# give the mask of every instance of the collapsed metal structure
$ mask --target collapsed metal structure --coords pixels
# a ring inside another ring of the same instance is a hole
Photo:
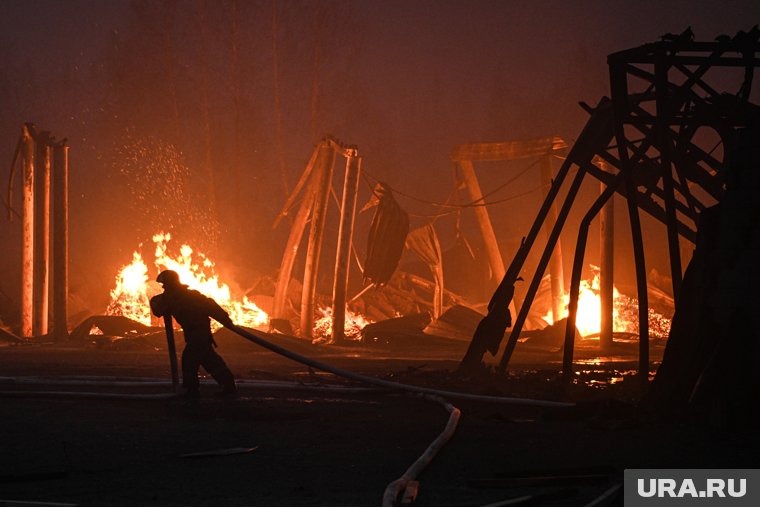
[[[666,226],[674,297],[677,304],[682,276],[679,236],[694,243],[699,212],[720,200],[724,192],[726,157],[730,156],[738,131],[756,118],[760,108],[749,102],[754,70],[760,62],[757,57],[759,32],[756,27],[748,33],[740,32],[734,37],[722,36],[712,42],[695,42],[690,29],[679,35],[666,35],[659,41],[608,56],[611,98],[602,98],[594,108],[581,104],[591,115],[561,167],[528,234],[524,239],[496,293],[505,293],[505,287],[512,287],[561,190],[565,190],[565,197],[500,359],[498,368],[504,372],[510,360],[542,278],[582,183],[588,175],[600,180],[604,187],[599,197],[585,213],[578,233],[571,278],[569,313],[564,347],[563,374],[569,379],[572,370],[576,315],[585,248],[590,223],[616,192],[626,199],[633,243],[639,310],[639,372],[642,381],[647,379],[649,370],[648,307],[645,255],[639,211],[644,211]],[[719,137],[724,157],[720,159],[710,150],[700,146],[694,135],[702,128],[712,129]],[[726,67],[744,71],[739,91],[726,92],[725,71]],[[572,169],[577,169],[572,179],[568,178]]]
[[[471,199],[471,204],[483,238],[490,268],[496,279],[502,279],[505,275],[505,268],[487,208],[475,170],[474,162],[510,161],[529,158],[538,158],[537,162],[540,163],[542,188],[548,189],[551,185],[553,177],[552,163],[554,158],[564,154],[567,148],[566,141],[556,136],[525,140],[515,140],[493,143],[474,143],[458,145],[452,149],[451,158],[458,176],[464,184]],[[552,302],[551,309],[554,320],[560,320],[560,316],[564,291],[561,247],[558,239],[550,264]],[[545,229],[548,235],[556,220],[556,206],[551,205],[545,225]],[[515,308],[515,301],[509,306],[512,312]]]
[[[303,195],[298,210],[293,218],[293,223],[283,256],[278,276],[273,304],[273,319],[281,319],[285,317],[287,294],[298,249],[310,215],[311,221],[303,280],[300,314],[300,335],[311,340],[314,321],[314,304],[318,271],[329,199],[332,192],[332,180],[336,154],[346,158],[345,174],[341,206],[333,289],[332,321],[333,341],[344,340],[345,319],[350,253],[352,241],[361,162],[357,147],[345,145],[328,136],[317,145],[300,179],[275,222],[275,227],[291,210],[303,191]]]

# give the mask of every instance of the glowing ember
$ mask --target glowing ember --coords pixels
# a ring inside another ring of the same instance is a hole
[[[592,280],[583,280],[580,287],[576,322],[576,326],[581,335],[586,336],[600,333],[601,315],[600,282],[598,270]],[[638,334],[638,301],[620,294],[617,289],[613,287],[613,331]],[[666,338],[669,333],[671,321],[649,308],[649,328],[650,336],[660,338]],[[564,298],[564,309],[562,313],[562,318],[568,317],[569,293],[565,293]],[[541,318],[549,324],[553,323],[551,311]]]
[[[345,338],[351,340],[357,340],[361,339],[361,332],[364,327],[374,322],[360,314],[352,312],[349,308],[346,308],[345,319],[345,331],[344,329]],[[318,312],[322,316],[315,320],[313,333],[314,337],[314,341],[322,341],[331,339],[332,335],[332,307],[319,307]]]
[[[269,319],[267,314],[246,297],[241,300],[234,299],[227,284],[221,283],[214,269],[214,263],[200,252],[196,252],[187,244],[182,244],[178,255],[172,256],[167,252],[171,234],[160,233],[153,236],[153,240],[156,245],[154,265],[157,273],[168,268],[177,272],[182,283],[212,298],[229,313],[232,320],[239,326],[258,327],[266,325]],[[149,284],[148,269],[139,253],[135,251],[132,263],[122,268],[116,278],[116,287],[111,292],[112,300],[107,310],[107,315],[122,315],[147,325],[151,325],[151,317],[149,305],[149,292],[158,293],[157,287],[150,288]],[[212,327],[215,329],[221,326],[212,319]]]

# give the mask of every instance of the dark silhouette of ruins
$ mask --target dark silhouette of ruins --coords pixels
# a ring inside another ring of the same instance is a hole
[[[641,337],[649,337],[645,248],[639,214],[642,210],[666,226],[676,312],[663,363],[645,401],[650,404],[684,408],[690,405],[714,409],[731,407],[733,415],[745,414],[760,382],[751,372],[760,339],[753,317],[753,291],[758,285],[758,171],[760,164],[758,127],[760,108],[749,101],[754,71],[758,64],[760,29],[755,28],[708,42],[696,42],[690,28],[678,35],[667,34],[659,41],[608,55],[611,96],[602,98],[595,107],[581,104],[591,116],[558,172],[534,222],[496,294],[513,285],[559,193],[564,192],[557,219],[513,325],[499,363],[501,372],[507,367],[554,248],[582,183],[588,175],[599,180],[607,187],[586,212],[580,225],[572,269],[569,310],[562,371],[566,378],[572,377],[576,311],[589,224],[615,192],[626,198],[634,250],[639,308],[639,331]],[[492,342],[476,331],[470,352],[463,365],[478,363]],[[697,245],[695,254],[682,277],[679,236]],[[640,377],[646,384],[649,370],[649,341],[641,338],[639,347]],[[726,70],[733,68],[744,74],[738,89],[728,90]],[[714,146],[703,147],[704,132],[710,132],[719,142]],[[502,304],[492,307],[502,313],[506,307]],[[714,150],[722,146],[722,157]]]

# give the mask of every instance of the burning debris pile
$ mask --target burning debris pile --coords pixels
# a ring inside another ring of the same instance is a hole
[[[319,306],[318,311],[320,317],[315,320],[313,334],[315,343],[320,343],[327,342],[332,336],[332,324],[333,316],[331,307],[323,307]],[[362,339],[362,332],[365,326],[374,322],[359,313],[351,311],[350,308],[346,308],[344,333],[347,340],[358,340]]]
[[[580,334],[585,337],[598,336],[600,332],[601,314],[600,281],[599,268],[592,266],[594,273],[592,278],[581,281],[576,322],[576,326]],[[613,286],[613,332],[618,333],[629,333],[637,336],[639,332],[638,315],[638,300],[621,294],[617,288]],[[669,333],[671,323],[670,319],[649,308],[649,335],[653,338],[666,339]],[[565,292],[563,299],[564,308],[561,318],[568,318],[569,293]],[[541,317],[547,324],[551,325],[555,324],[551,311]]]
[[[252,301],[246,297],[234,298],[228,285],[220,281],[214,269],[215,264],[201,252],[194,252],[189,244],[182,244],[177,255],[172,255],[168,253],[171,234],[162,232],[153,236],[155,248],[153,265],[156,273],[166,269],[175,270],[179,275],[182,283],[214,299],[227,311],[234,322],[241,326],[259,328],[267,325],[270,317]],[[111,301],[106,312],[109,316],[123,316],[146,325],[151,325],[151,316],[149,304],[149,298],[159,292],[158,285],[152,282],[153,277],[148,275],[149,269],[139,251],[135,251],[131,263],[122,267],[116,278],[116,286],[111,292]],[[216,322],[212,322],[212,326],[220,327]]]
[[[430,322],[433,309],[433,294],[435,290],[435,283],[416,275],[402,271],[396,271],[386,284],[379,287],[372,285],[364,288],[359,295],[354,296],[347,304],[345,314],[345,339],[349,341],[363,340],[367,338],[363,332],[366,326],[398,319],[403,316],[425,315],[425,324],[414,327],[414,335],[421,334],[426,324]],[[330,342],[332,337],[332,314],[331,299],[329,295],[317,293],[315,297],[315,319],[313,327],[312,338],[315,343]],[[287,296],[288,318],[292,321],[298,321],[296,310],[300,304],[302,285],[299,280],[293,278],[290,282]],[[268,279],[256,289],[265,295],[273,291],[274,280]],[[444,302],[446,306],[454,305],[461,300],[449,291],[445,291]],[[281,323],[275,318],[272,323],[274,328]]]
[[[271,317],[247,296],[234,297],[228,284],[221,281],[215,270],[215,263],[204,254],[196,251],[188,244],[182,244],[177,251],[171,244],[172,234],[160,232],[151,238],[155,246],[152,262],[144,259],[140,249],[133,252],[131,262],[120,269],[110,294],[111,300],[105,313],[109,316],[123,316],[146,326],[159,325],[150,313],[149,298],[160,292],[159,286],[153,281],[155,274],[165,269],[175,270],[184,284],[216,300],[230,315],[234,322],[242,326],[268,330]],[[407,315],[428,315],[428,323],[432,305],[433,282],[405,272],[396,272],[387,285],[367,291],[346,307],[345,339],[357,342],[363,338],[362,331],[367,325]],[[599,290],[599,272],[595,269],[594,276],[582,282],[577,324],[580,334],[586,338],[599,335],[601,308]],[[637,300],[626,296],[614,289],[614,332],[638,335]],[[332,341],[332,311],[328,297],[318,297],[312,335],[314,344]],[[650,308],[650,337],[667,338],[671,321]],[[462,299],[446,290],[444,302],[446,308],[462,304]],[[291,306],[296,307],[300,290],[296,286],[291,297]],[[540,318],[550,326],[555,323],[550,311]],[[568,293],[564,297],[565,309],[562,318],[567,318]],[[469,324],[461,331],[469,337],[473,330]],[[220,326],[214,320],[211,325],[217,330]],[[292,285],[299,285],[294,279]]]
[[[122,267],[116,277],[115,286],[110,292],[111,300],[106,311],[107,316],[122,316],[147,326],[157,325],[150,313],[149,301],[152,296],[160,292],[160,287],[153,280],[158,272],[167,269],[175,270],[179,275],[182,283],[214,299],[227,311],[234,322],[241,326],[262,329],[268,328],[270,321],[269,315],[247,296],[237,298],[232,295],[229,285],[221,281],[215,270],[215,263],[202,253],[195,251],[189,244],[182,244],[177,252],[172,255],[170,246],[171,234],[161,232],[154,235],[152,240],[155,245],[153,269],[149,268],[140,251],[133,251],[132,262]],[[332,308],[325,304],[317,305],[318,318],[314,322],[314,342],[328,341],[332,334]],[[350,340],[360,340],[362,329],[373,321],[352,308],[346,308],[346,338]],[[221,326],[212,320],[212,328],[217,329]]]

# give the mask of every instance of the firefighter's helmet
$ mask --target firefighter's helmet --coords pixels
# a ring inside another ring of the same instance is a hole
[[[156,277],[156,282],[163,284],[164,287],[171,286],[178,286],[182,285],[178,274],[176,271],[170,270],[164,270]]]

